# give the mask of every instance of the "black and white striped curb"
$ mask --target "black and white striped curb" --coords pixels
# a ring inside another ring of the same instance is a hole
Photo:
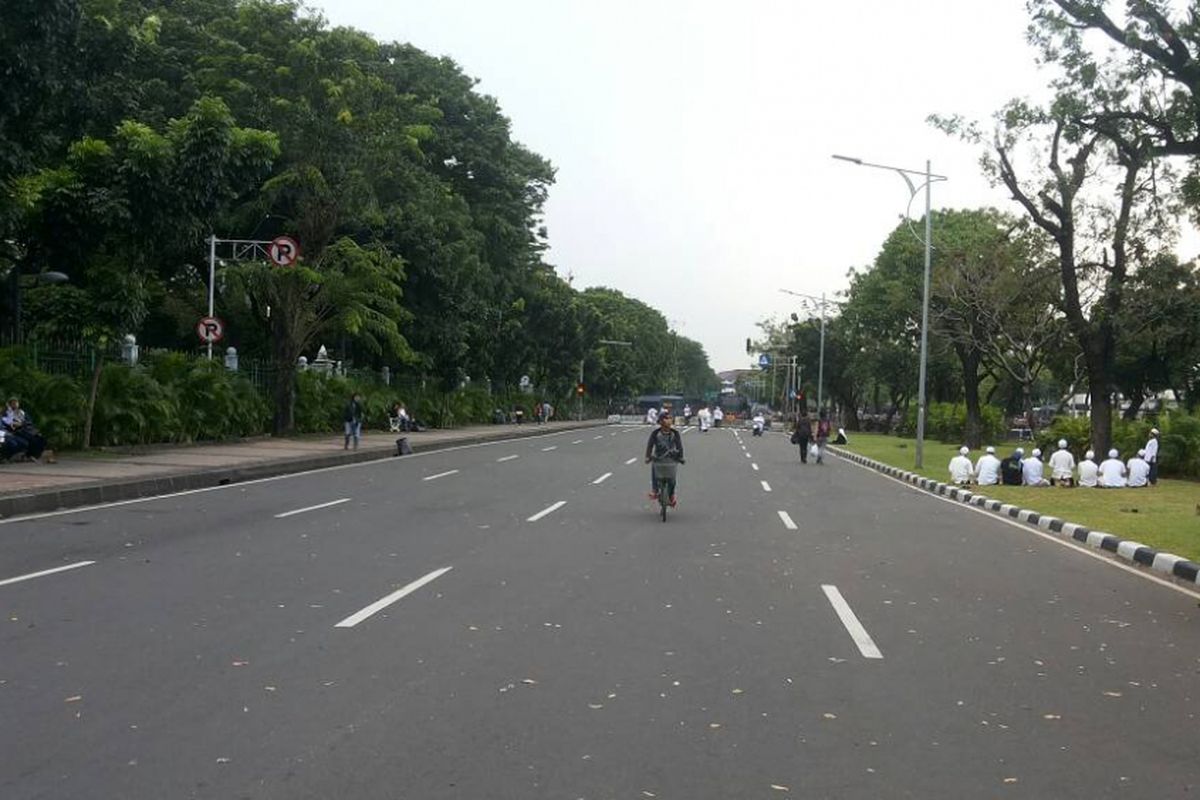
[[[829,451],[850,461],[863,465],[931,493],[996,513],[1063,536],[1097,549],[1112,553],[1123,559],[1166,574],[1195,585],[1200,585],[1200,564],[1170,553],[1161,552],[1135,541],[1122,539],[1109,533],[1091,530],[1084,526],[999,501],[957,486],[944,483],[870,459],[864,456],[835,447],[828,447]]]

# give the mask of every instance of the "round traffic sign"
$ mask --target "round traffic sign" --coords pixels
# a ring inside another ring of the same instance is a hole
[[[272,262],[278,266],[285,267],[293,265],[297,260],[300,254],[299,246],[295,240],[287,236],[279,236],[272,240],[268,248],[268,254]]]
[[[205,316],[198,321],[195,329],[201,341],[212,344],[219,341],[223,338],[224,330],[224,323],[218,318],[210,316]]]

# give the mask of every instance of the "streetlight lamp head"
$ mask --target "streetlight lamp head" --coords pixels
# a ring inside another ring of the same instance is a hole
[[[57,284],[68,283],[70,280],[69,276],[64,273],[57,271],[47,271],[38,275],[38,282],[46,284]]]
[[[831,156],[835,159],[850,162],[855,164],[862,165],[862,159],[838,154],[834,154]]]

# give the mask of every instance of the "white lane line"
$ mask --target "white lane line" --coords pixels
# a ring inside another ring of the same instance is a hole
[[[604,438],[603,435],[598,435],[593,437],[593,440],[600,440]]]
[[[44,576],[75,569],[95,564],[97,562],[91,561],[82,561],[67,565],[27,574],[3,580],[0,580],[0,586],[12,584]]]
[[[529,522],[535,522],[552,513],[565,505],[567,501],[559,501],[526,519]]]
[[[351,498],[343,498],[333,501],[276,514],[274,518],[284,518],[310,511],[317,510],[349,502]]]
[[[458,469],[451,470],[424,477],[421,479],[424,481],[430,481],[459,473]]]
[[[752,462],[751,466],[754,471],[759,471],[759,466],[755,463]]]
[[[449,566],[434,571],[369,605],[334,625],[340,628],[351,628],[385,608],[453,569]]]
[[[612,476],[613,472],[609,472],[602,475],[596,479],[591,482],[595,485],[597,485],[603,482],[607,479]]]
[[[786,511],[781,510],[777,512],[786,529],[791,530],[795,530],[799,529],[797,525]]]
[[[504,462],[520,458],[520,455],[510,455],[502,457],[497,459],[497,463]]]
[[[551,446],[543,448],[542,447],[542,452],[547,452],[552,451],[557,449],[557,448],[556,444],[555,446]]]
[[[572,445],[576,445],[584,443],[583,442],[583,440],[575,440],[571,442]]]
[[[635,463],[638,459],[636,457],[628,459],[624,463],[625,465],[629,465]]]
[[[771,487],[768,482],[764,480],[761,483],[762,487],[765,492],[770,492],[772,491]]]
[[[744,454],[746,458],[752,458],[752,455],[749,453],[747,452]]]
[[[883,659],[882,654],[845,600],[836,586],[830,585],[822,585],[823,590],[841,621],[863,656],[870,659]]]

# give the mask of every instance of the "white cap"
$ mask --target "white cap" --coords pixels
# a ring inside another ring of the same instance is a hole
[[[1139,449],[1137,452],[1137,456],[1140,457],[1144,457],[1146,453],[1147,452],[1143,449]]]
[[[995,452],[995,447],[993,446],[988,446],[986,449],[986,453],[989,454],[994,454]]]
[[[1153,435],[1159,435],[1160,433],[1159,429],[1155,428],[1152,428],[1150,432],[1152,436]]]
[[[1036,448],[1032,451],[1032,457],[1035,458],[1039,458],[1042,454],[1041,450]]]
[[[1108,454],[1109,458],[1113,458],[1114,459],[1119,457],[1119,451],[1115,448],[1110,450]]]
[[[1093,460],[1095,455],[1094,451],[1089,449],[1085,454],[1085,460]]]
[[[965,446],[961,446],[958,453],[962,456],[966,456],[969,452],[969,448]]]
[[[1022,447],[1017,447],[1014,452],[1018,455],[1023,455],[1025,451]]]
[[[1069,446],[1065,439],[1060,439],[1057,444],[1059,449],[1065,449]]]

